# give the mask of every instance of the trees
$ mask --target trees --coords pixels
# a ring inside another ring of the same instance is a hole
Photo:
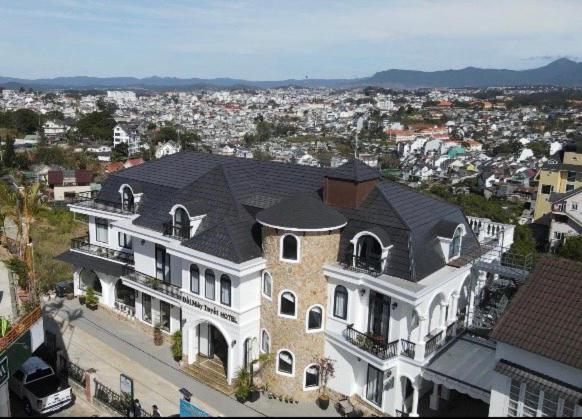
[[[565,241],[563,245],[558,251],[558,255],[561,257],[567,258],[575,261],[582,262],[582,235],[577,235],[579,236],[568,237]]]
[[[116,122],[111,113],[107,111],[91,112],[83,116],[79,119],[76,125],[79,135],[85,137],[102,140],[110,140],[113,135],[113,129],[116,124]]]
[[[20,243],[20,252],[27,267],[30,283],[29,288],[33,299],[36,298],[36,291],[35,276],[33,264],[32,244],[30,234],[30,230],[34,219],[45,206],[42,201],[41,184],[37,182],[30,186],[26,186],[18,191],[14,191],[4,183],[0,183],[0,211],[4,218],[11,218],[17,226],[21,238]]]
[[[14,138],[8,137],[5,142],[4,149],[2,155],[2,159],[5,167],[11,168],[16,167],[16,156],[14,146]]]
[[[123,161],[127,160],[128,156],[128,145],[125,143],[120,143],[113,148],[111,156],[111,160],[114,161]]]

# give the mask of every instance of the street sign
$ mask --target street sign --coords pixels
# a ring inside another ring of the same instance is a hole
[[[10,375],[8,365],[8,357],[5,356],[5,357],[0,360],[0,386],[2,386],[8,379]]]

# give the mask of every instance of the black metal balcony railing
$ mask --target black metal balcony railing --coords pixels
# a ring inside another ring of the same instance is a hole
[[[398,355],[398,340],[388,343],[383,342],[384,338],[382,337],[374,336],[369,333],[363,333],[353,328],[350,324],[344,331],[344,336],[348,342],[365,351],[383,360],[389,359]]]
[[[401,355],[402,355],[409,358],[414,359],[415,357],[416,344],[407,340],[401,339]]]
[[[445,337],[445,342],[448,342],[452,340],[455,336],[455,323],[451,323],[447,328],[446,330]]]
[[[163,224],[163,235],[173,237],[181,240],[185,240],[190,238],[190,227],[175,226],[172,222],[168,222]]]
[[[347,254],[342,264],[346,269],[351,270],[357,271],[364,272],[369,275],[376,277],[382,274],[382,262],[381,258],[372,256],[368,256],[364,257],[355,255],[350,253],[351,254]]]
[[[93,244],[90,243],[88,235],[76,238],[71,240],[71,249],[97,256],[132,265],[134,264],[134,257],[132,253],[124,252]]]
[[[425,357],[428,357],[438,349],[440,348],[443,342],[443,331],[441,331],[429,339],[426,343],[425,348]]]
[[[160,292],[171,297],[179,300],[181,297],[180,287],[163,281],[159,279],[137,271],[129,266],[125,266],[122,271],[122,275],[131,281],[135,282],[156,291]]]
[[[97,200],[96,198],[98,191],[91,191],[89,192],[83,192],[77,193],[73,201],[74,204],[78,204],[89,208],[111,212],[132,214],[137,212],[138,207],[135,203],[121,202],[114,202]]]

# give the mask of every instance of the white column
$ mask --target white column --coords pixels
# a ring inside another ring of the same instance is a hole
[[[439,389],[440,385],[435,383],[433,383],[433,391],[430,397],[430,409],[433,410],[438,410],[439,408],[439,400],[440,398],[439,393]]]
[[[449,313],[449,319],[450,319],[449,323],[456,322],[457,320],[458,301],[460,295],[456,292],[455,291],[452,295],[451,309]]]
[[[471,281],[472,285],[470,288],[469,303],[468,308],[467,319],[468,317],[467,324],[469,326],[472,324],[475,307],[476,300],[476,296],[478,295],[485,283],[486,277],[486,272],[476,270],[472,270],[471,275],[473,276]]]
[[[409,414],[410,417],[419,417],[418,412],[419,392],[419,386],[420,385],[416,384],[413,387],[413,397],[411,411]]]
[[[417,339],[415,343],[415,355],[414,359],[418,361],[424,361],[425,344],[424,337],[427,333],[426,328],[428,323],[427,318],[419,314],[419,318],[418,335]]]
[[[440,324],[439,326],[441,330],[445,330],[447,325],[447,320],[446,315],[447,317],[447,310],[448,304],[445,300],[440,303]]]

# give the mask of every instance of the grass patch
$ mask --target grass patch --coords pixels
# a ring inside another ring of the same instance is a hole
[[[83,235],[87,230],[87,226],[81,222],[75,221],[73,213],[65,209],[51,209],[42,210],[32,226],[31,233],[32,240],[34,244],[34,262],[36,275],[40,291],[45,291],[49,289],[53,289],[55,284],[60,281],[73,279],[73,270],[70,265],[54,259],[54,257],[64,252],[70,248],[70,239]]]

